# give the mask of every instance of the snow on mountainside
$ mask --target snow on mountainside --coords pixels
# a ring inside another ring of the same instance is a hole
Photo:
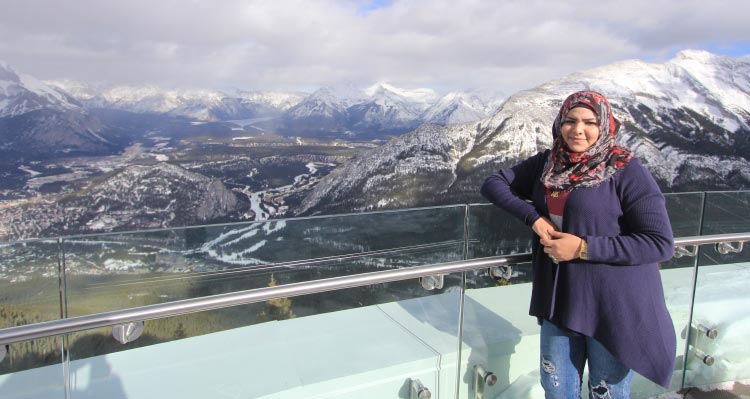
[[[238,90],[234,94],[244,104],[255,106],[264,106],[276,110],[285,111],[302,101],[306,95],[305,93],[292,92],[270,91],[263,92],[259,91],[247,91]]]
[[[38,159],[53,155],[76,154],[106,154],[118,151],[128,139],[120,134],[106,129],[99,119],[88,113],[77,100],[57,87],[53,87],[27,75],[18,74],[4,62],[0,62],[0,136],[3,140],[0,144],[0,164],[12,163],[18,159]]]
[[[188,171],[178,166],[166,163],[159,163],[152,166],[133,165],[127,167],[116,175],[97,185],[91,187],[83,200],[94,215],[87,224],[98,230],[103,230],[100,225],[115,222],[119,225],[145,226],[144,222],[156,227],[208,221],[223,217],[237,210],[239,202],[236,195],[225,187],[221,181]],[[134,224],[134,220],[141,218],[145,219]],[[117,215],[123,215],[120,221]]]
[[[315,115],[319,115],[331,117],[337,113],[344,112],[345,109],[355,103],[361,101],[360,93],[348,93],[342,94],[333,88],[324,87],[317,90],[289,109],[285,116],[296,118],[303,118]]]
[[[154,86],[135,87],[131,86],[118,86],[108,87],[101,85],[91,85],[80,82],[61,80],[48,83],[70,93],[88,108],[114,109],[137,113],[157,113],[182,116],[204,121],[212,121],[249,118],[282,112],[301,101],[304,95],[297,93],[237,91],[229,94],[220,91],[204,90],[167,90]]]
[[[416,199],[420,200],[444,194],[446,190],[455,179],[455,166],[474,144],[473,126],[469,125],[447,127],[443,128],[435,125],[424,125],[414,131],[392,140],[382,146],[367,152],[336,169],[323,179],[305,199],[298,213],[305,213],[312,209],[329,211],[358,210],[370,210],[380,208],[399,208],[408,207]]]
[[[412,89],[407,89],[399,88],[384,82],[379,82],[363,90],[366,95],[371,98],[376,97],[385,93],[391,93],[398,98],[404,99],[413,104],[421,104],[422,108],[426,108],[433,103],[439,98],[433,90],[424,88]]]
[[[475,92],[453,92],[445,95],[436,103],[424,112],[422,116],[422,121],[429,124],[448,125],[457,124],[479,120],[491,115],[504,99],[501,95],[490,96]]]
[[[429,102],[435,97],[433,92],[427,90],[413,91],[400,90],[385,84],[379,84],[364,90],[370,96],[361,103],[351,106],[348,110],[349,124],[354,130],[363,131],[394,132],[400,133],[416,128],[421,122],[421,114],[429,106]]]
[[[339,97],[333,88],[322,88],[317,90],[297,104],[286,111],[283,116],[282,131],[287,134],[316,135],[322,132],[339,132],[346,123],[346,108],[353,102],[358,101],[348,96]]]
[[[364,89],[357,89],[347,85],[343,88],[321,88],[309,96],[285,113],[283,129],[288,133],[297,133],[305,135],[328,135],[332,133],[351,135],[376,136],[384,134],[399,134],[412,130],[425,123],[446,125],[481,119],[489,115],[499,103],[496,98],[483,97],[475,93],[453,93],[441,98],[431,89],[405,89],[396,87],[386,83],[378,83]]]
[[[238,90],[231,93],[206,90],[167,90],[152,86],[137,87],[123,86],[110,87],[67,80],[46,82],[61,91],[69,93],[87,108],[113,109],[137,113],[153,113],[187,117],[203,121],[216,121],[257,118],[282,117],[278,128],[288,135],[335,136],[363,135],[369,137],[384,134],[399,134],[412,130],[423,123],[452,124],[481,119],[489,115],[498,104],[497,99],[472,93],[453,93],[442,99],[431,89],[404,89],[382,82],[361,89],[347,84],[321,88],[310,94],[283,92],[254,92]]]
[[[623,123],[621,141],[631,148],[652,172],[664,191],[750,188],[750,59],[714,55],[701,51],[683,51],[667,63],[655,64],[632,60],[577,73],[513,95],[490,117],[478,122],[446,127],[426,126],[392,140],[384,146],[362,154],[324,178],[305,199],[298,213],[302,214],[419,206],[482,200],[477,192],[485,177],[503,167],[511,165],[551,146],[551,125],[563,99],[573,91],[588,88],[601,91],[609,97],[618,117]]]
[[[62,91],[48,85],[28,75],[22,75],[15,72],[7,63],[0,61],[0,117],[11,117],[42,109],[52,109],[62,111],[72,110],[76,111],[81,110],[81,105],[74,98]]]

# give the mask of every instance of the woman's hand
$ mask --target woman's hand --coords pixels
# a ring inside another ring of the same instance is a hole
[[[535,221],[532,226],[532,230],[542,239],[551,240],[550,232],[556,231],[554,224],[546,217],[542,216]]]
[[[540,242],[544,247],[544,252],[548,254],[552,260],[557,262],[564,261],[569,261],[578,258],[578,254],[582,243],[582,238],[577,236],[552,230],[548,232],[550,237],[549,239],[542,238]]]

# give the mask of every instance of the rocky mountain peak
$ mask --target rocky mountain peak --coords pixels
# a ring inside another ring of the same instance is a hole
[[[85,193],[67,201],[66,206],[71,209],[82,209],[76,225],[84,225],[95,231],[108,231],[128,229],[155,228],[201,224],[224,220],[235,216],[248,208],[248,204],[242,201],[220,181],[187,170],[172,164],[162,162],[151,165],[132,165],[127,167],[99,183],[92,185]]]
[[[480,121],[454,126],[423,128],[393,139],[382,147],[362,154],[325,177],[305,199],[300,209],[302,214],[321,212],[343,212],[479,201],[478,189],[486,176],[551,146],[551,124],[564,98],[576,90],[595,89],[607,95],[623,125],[620,140],[632,149],[652,172],[664,191],[683,191],[750,187],[750,91],[746,87],[750,74],[737,74],[750,68],[750,60],[729,58],[689,52],[662,64],[637,61],[626,61],[574,74],[513,95],[491,116]],[[700,57],[706,63],[682,65],[689,55],[692,61]]]

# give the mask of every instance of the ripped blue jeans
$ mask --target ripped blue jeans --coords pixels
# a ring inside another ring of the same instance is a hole
[[[595,339],[570,331],[561,329],[544,319],[541,330],[541,363],[540,367],[541,383],[544,389],[546,399],[581,399],[582,376],[585,364],[588,360],[589,374],[589,399],[625,399],[630,397],[630,386],[633,376],[633,372],[622,364]]]

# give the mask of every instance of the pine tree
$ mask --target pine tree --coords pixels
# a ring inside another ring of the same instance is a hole
[[[291,308],[293,301],[288,298],[278,298],[267,301],[265,308],[258,313],[258,321],[282,320],[289,319],[296,317]],[[273,287],[277,285],[272,273],[271,279],[268,285],[269,287]]]

